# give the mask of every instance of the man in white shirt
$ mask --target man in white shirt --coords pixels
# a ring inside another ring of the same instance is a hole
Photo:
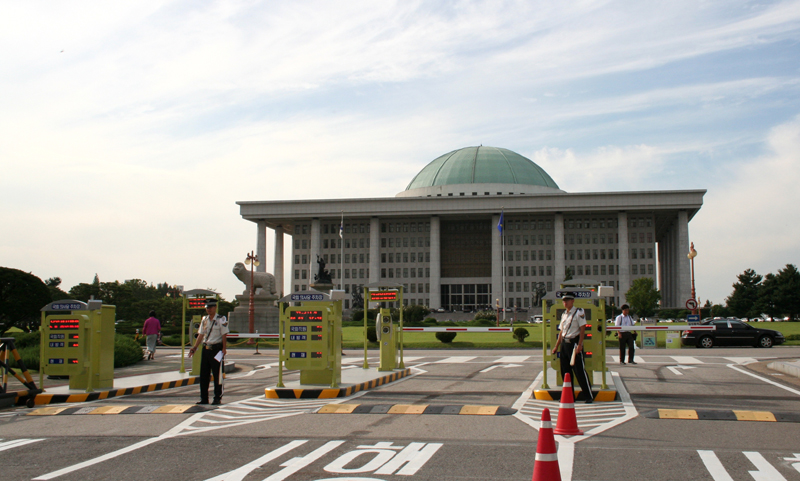
[[[212,405],[220,405],[223,392],[221,381],[221,361],[215,357],[221,352],[223,360],[227,350],[226,336],[229,331],[226,317],[217,315],[217,301],[210,298],[206,303],[207,314],[200,323],[198,338],[189,352],[190,357],[195,354],[198,348],[202,349],[200,376],[200,390],[201,400],[196,404],[208,404],[208,391],[212,372],[214,379],[214,397]]]
[[[559,327],[559,334],[552,353],[556,354],[561,346],[560,355],[561,376],[563,381],[566,373],[571,373],[571,378],[573,389],[573,399],[575,399],[574,387],[576,379],[580,385],[586,404],[593,402],[593,394],[591,388],[591,383],[584,367],[583,343],[585,335],[586,321],[583,309],[574,307],[574,296],[566,293],[562,298],[565,308]],[[574,365],[570,364],[574,352],[576,353]]]
[[[619,331],[619,353],[620,364],[625,365],[626,347],[628,351],[628,363],[635,365],[634,358],[634,341],[633,332],[629,331]],[[626,303],[621,306],[622,314],[618,315],[615,320],[615,326],[620,327],[630,327],[634,326],[635,322],[629,313],[629,307]]]

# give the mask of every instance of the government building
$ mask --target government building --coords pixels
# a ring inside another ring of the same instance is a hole
[[[587,278],[615,288],[615,306],[625,302],[625,294],[635,278],[653,277],[662,294],[662,308],[681,308],[690,297],[689,222],[700,209],[706,190],[691,190],[569,193],[561,190],[551,176],[532,161],[508,149],[483,146],[461,148],[436,158],[411,179],[405,190],[392,197],[343,199],[239,201],[241,217],[257,225],[257,253],[260,259],[266,259],[266,229],[275,230],[274,267],[277,286],[282,291],[287,275],[294,291],[309,289],[318,270],[317,255],[324,260],[335,288],[351,294],[367,283],[386,282],[404,285],[404,304],[451,310],[475,310],[500,306],[530,308],[537,285],[551,292],[569,275],[573,278]],[[284,233],[290,237],[291,265],[284,266]],[[345,309],[352,307],[348,298]]]

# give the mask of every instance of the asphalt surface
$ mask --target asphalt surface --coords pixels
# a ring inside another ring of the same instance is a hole
[[[453,351],[406,351],[406,365],[413,368],[410,377],[341,400],[266,400],[263,388],[276,385],[277,373],[275,351],[263,351],[258,357],[248,350],[231,350],[228,357],[240,368],[227,378],[223,407],[196,414],[146,414],[30,416],[31,410],[22,408],[0,411],[0,463],[3,480],[169,479],[314,480],[528,480],[533,472],[541,410],[547,406],[556,418],[559,403],[532,400],[529,390],[542,369],[540,351],[507,350]],[[653,418],[659,409],[725,409],[743,411],[800,412],[800,381],[764,368],[770,360],[800,358],[800,347],[778,347],[770,349],[730,348],[637,351],[638,365],[619,365],[611,355],[607,364],[621,387],[622,400],[613,403],[575,404],[583,436],[557,437],[559,463],[564,480],[800,480],[800,424],[787,422],[715,421]],[[516,409],[515,415],[379,414],[316,414],[317,409],[329,403],[378,405],[499,406]],[[192,404],[198,400],[198,386],[189,386],[77,405],[90,412],[95,406],[159,406]],[[177,369],[176,351],[161,350],[157,359],[115,372],[118,376]],[[344,361],[360,369],[363,352],[349,351]],[[378,351],[370,351],[370,361],[377,361]],[[298,374],[285,373],[286,381]]]

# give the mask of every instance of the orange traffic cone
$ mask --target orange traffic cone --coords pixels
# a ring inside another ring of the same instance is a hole
[[[566,373],[565,375],[561,397],[557,423],[554,433],[561,435],[582,435],[583,431],[579,430],[577,423],[571,379],[570,373]]]
[[[542,413],[541,422],[538,439],[532,481],[561,481],[561,477],[559,467],[555,442],[549,409],[545,408]]]

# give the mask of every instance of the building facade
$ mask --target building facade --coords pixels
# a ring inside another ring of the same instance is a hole
[[[615,304],[619,306],[634,279],[652,277],[662,293],[662,307],[681,308],[691,293],[688,222],[700,209],[705,190],[632,192],[568,193],[560,190],[551,177],[532,161],[509,150],[482,146],[455,150],[436,159],[418,173],[403,192],[389,198],[238,202],[242,217],[257,224],[258,255],[266,259],[266,228],[275,230],[274,262],[276,280],[281,289],[288,275],[292,291],[310,288],[317,270],[317,255],[324,260],[336,288],[352,293],[365,284],[382,281],[404,285],[404,303],[453,310],[475,310],[500,306],[526,308],[532,305],[533,292],[540,283],[548,292],[556,288],[567,277],[593,279],[599,284],[615,287]],[[284,268],[283,233],[291,236],[291,265]]]

